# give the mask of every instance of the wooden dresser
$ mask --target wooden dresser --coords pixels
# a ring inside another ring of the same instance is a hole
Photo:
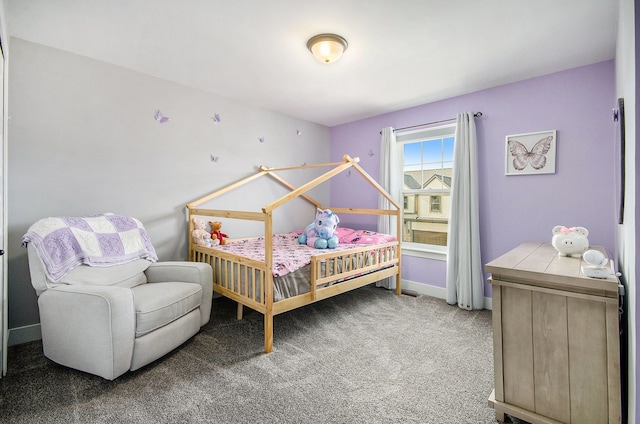
[[[618,279],[613,275],[606,279],[587,278],[581,271],[582,258],[560,257],[550,243],[530,242],[521,245],[486,265],[486,271],[492,274],[489,281],[492,285],[495,388],[489,400],[498,421],[503,422],[506,414],[534,423],[612,424],[620,422],[620,375],[618,293]],[[605,249],[591,247],[606,254]]]

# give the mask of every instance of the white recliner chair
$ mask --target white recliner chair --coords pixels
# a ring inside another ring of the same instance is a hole
[[[98,266],[78,265],[54,282],[48,276],[42,259],[33,244],[26,242],[31,280],[38,297],[44,355],[59,364],[90,373],[112,380],[130,370],[134,371],[160,358],[192,337],[209,321],[212,302],[212,270],[209,264],[190,262],[152,262],[146,259],[139,259],[110,266]]]

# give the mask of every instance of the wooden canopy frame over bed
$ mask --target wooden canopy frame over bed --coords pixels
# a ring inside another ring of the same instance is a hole
[[[189,236],[189,261],[207,262],[214,268],[213,279],[213,291],[238,302],[238,319],[242,319],[243,305],[264,314],[264,349],[267,354],[273,350],[273,316],[392,276],[396,276],[396,294],[401,295],[401,252],[400,239],[401,229],[400,206],[383,188],[358,165],[359,159],[344,155],[344,161],[276,169],[261,166],[257,173],[203,197],[187,205],[189,217],[189,235],[194,230],[192,217],[201,216],[264,222],[264,262],[219,250],[196,245]],[[310,292],[273,302],[273,236],[272,215],[274,210],[297,197],[301,197],[320,209],[326,209],[321,204],[305,193],[348,169],[354,169],[388,201],[390,209],[330,208],[336,214],[354,214],[396,216],[398,240],[386,244],[366,245],[353,249],[338,251],[329,249],[311,257],[310,272]],[[269,176],[292,191],[267,205],[259,212],[199,208],[198,206],[248,183],[264,175]],[[297,188],[278,176],[275,172],[310,168],[331,167],[329,171]]]

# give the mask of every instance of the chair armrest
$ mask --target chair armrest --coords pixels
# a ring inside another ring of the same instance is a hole
[[[135,311],[133,293],[129,288],[106,286],[72,285],[61,285],[45,291],[38,298],[44,352],[47,357],[63,365],[98,375],[111,380],[128,371],[130,367],[135,337]]]
[[[212,268],[209,264],[200,262],[180,261],[166,261],[153,263],[149,266],[145,272],[147,277],[148,283],[169,282],[181,282],[196,283],[201,285],[203,289],[202,303],[200,307],[201,315],[201,326],[206,324],[210,318],[213,290],[213,281]]]
[[[210,265],[202,262],[176,261],[152,262],[145,272],[148,282],[152,283],[161,282],[186,282],[202,284],[206,284],[210,292],[212,289],[212,270]]]

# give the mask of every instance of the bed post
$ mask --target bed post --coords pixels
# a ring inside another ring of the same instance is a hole
[[[192,219],[191,213],[191,209],[188,205],[187,208],[187,217],[188,231],[187,235],[188,247],[188,260],[191,261],[195,261],[195,257],[193,249],[193,239],[192,234],[194,229],[194,225]]]
[[[264,330],[265,332],[264,337],[265,353],[271,353],[273,345],[273,310],[269,310],[265,312],[264,319]]]
[[[265,212],[266,216],[265,225],[265,257],[266,269],[264,281],[264,302],[265,306],[264,319],[264,349],[266,354],[272,352],[273,342],[273,239],[272,216],[272,212]]]

